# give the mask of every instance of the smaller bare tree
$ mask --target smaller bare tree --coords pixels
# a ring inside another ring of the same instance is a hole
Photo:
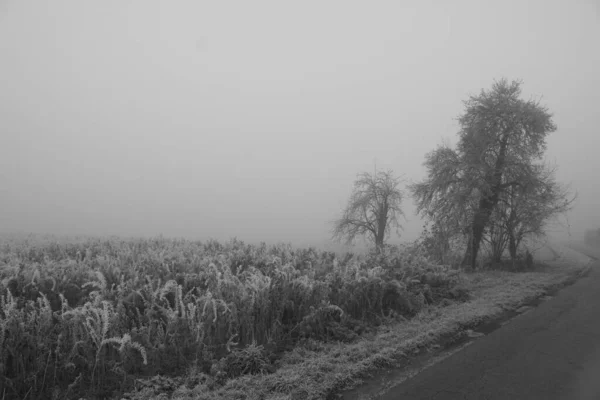
[[[492,262],[500,262],[505,250],[509,250],[510,257],[514,264],[517,257],[517,251],[525,238],[544,238],[547,226],[554,221],[558,221],[558,217],[565,214],[572,209],[577,195],[571,196],[568,187],[555,181],[555,168],[544,164],[535,164],[530,166],[527,174],[522,174],[517,185],[513,185],[503,192],[493,213],[485,240],[489,243],[492,254]],[[507,177],[511,179],[517,178]]]
[[[342,240],[349,244],[353,242],[357,236],[366,236],[379,249],[384,245],[386,236],[390,233],[391,228],[395,226],[397,234],[401,228],[399,217],[404,215],[400,205],[405,194],[399,187],[401,180],[393,175],[392,170],[386,171],[376,171],[372,174],[368,173],[360,173],[355,181],[353,191],[341,218],[335,221],[332,233],[333,239]]]
[[[568,186],[558,183],[555,178],[556,169],[548,165],[540,164],[532,166],[532,174],[529,180],[518,186],[512,187],[507,196],[508,203],[507,212],[503,217],[508,239],[508,246],[511,258],[514,262],[520,244],[527,236],[540,237],[544,236],[547,225],[553,221],[558,221],[559,216],[564,215],[572,209],[578,193],[571,195]]]

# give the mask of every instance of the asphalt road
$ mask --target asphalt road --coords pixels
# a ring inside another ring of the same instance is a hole
[[[600,399],[600,262],[594,261],[591,272],[574,284],[561,290],[553,299],[542,303],[530,312],[517,317],[509,323],[392,389],[380,400],[401,400],[424,399],[432,400],[501,399],[519,400],[554,399],[585,400]],[[586,253],[597,258],[600,252],[591,250]]]

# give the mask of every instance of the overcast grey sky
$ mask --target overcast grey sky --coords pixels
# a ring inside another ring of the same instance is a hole
[[[597,0],[432,1],[276,0],[227,1],[81,0],[0,0],[0,230],[76,234],[163,235],[270,242],[319,243],[328,238],[329,221],[337,216],[349,196],[357,172],[387,167],[413,181],[424,177],[423,156],[445,139],[454,144],[462,101],[501,78],[524,80],[524,97],[542,96],[559,128],[548,140],[548,159],[559,164],[558,178],[579,191],[577,207],[570,219],[574,233],[600,226],[600,160],[600,7]],[[402,238],[412,241],[422,228],[410,197],[403,203],[408,218]]]

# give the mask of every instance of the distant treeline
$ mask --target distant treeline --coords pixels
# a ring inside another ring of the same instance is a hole
[[[596,229],[598,230],[590,230],[586,231],[585,236],[585,243],[588,245],[600,247],[600,229]]]

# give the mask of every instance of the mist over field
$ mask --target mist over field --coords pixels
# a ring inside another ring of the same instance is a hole
[[[600,6],[597,0],[506,2],[456,1],[314,1],[290,2],[255,0],[250,2],[121,0],[94,2],[1,0],[0,9],[0,232],[30,232],[75,235],[165,236],[226,240],[235,237],[247,242],[290,242],[298,246],[336,247],[330,241],[330,222],[339,216],[348,199],[357,173],[390,168],[408,183],[424,178],[423,156],[444,141],[454,144],[464,100],[502,78],[523,80],[523,99],[538,98],[553,114],[558,129],[548,137],[546,159],[557,166],[557,180],[569,184],[579,197],[565,224],[551,228],[552,237],[583,239],[584,230],[600,228],[598,162],[600,114]],[[406,215],[401,238],[393,237],[390,242],[417,239],[423,225],[407,192],[402,206]]]

